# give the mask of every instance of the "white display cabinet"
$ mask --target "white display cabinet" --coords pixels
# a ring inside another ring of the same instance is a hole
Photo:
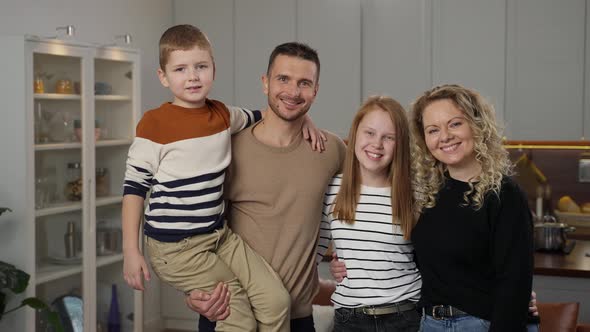
[[[2,111],[3,119],[0,129],[3,141],[12,140],[18,150],[24,149],[23,158],[3,159],[11,174],[2,173],[2,184],[9,184],[14,177],[22,179],[15,191],[2,190],[2,196],[13,195],[18,204],[11,209],[21,211],[23,227],[17,228],[13,236],[23,240],[14,263],[31,275],[27,296],[36,296],[50,303],[60,296],[74,294],[83,299],[84,331],[96,331],[100,324],[106,332],[107,327],[112,285],[116,285],[122,331],[142,331],[142,321],[143,303],[142,294],[129,288],[122,278],[121,227],[121,214],[122,190],[127,152],[134,136],[135,126],[140,116],[140,58],[137,50],[117,47],[104,47],[72,41],[52,40],[23,37],[2,37],[3,49],[9,49],[0,60],[3,72],[12,74],[11,78],[17,87],[0,84],[2,99],[7,107]],[[44,319],[29,309],[25,329],[29,331],[44,330]],[[73,224],[73,235],[66,235],[71,228]],[[0,147],[5,148],[9,144],[5,141]]]

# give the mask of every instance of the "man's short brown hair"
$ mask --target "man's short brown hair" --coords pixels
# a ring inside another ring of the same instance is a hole
[[[186,24],[174,26],[166,30],[161,37],[159,43],[159,62],[161,70],[165,70],[165,65],[167,64],[169,56],[173,51],[180,50],[186,51],[196,47],[208,51],[213,59],[211,43],[205,34],[198,28],[194,26]]]
[[[289,42],[276,46],[270,55],[267,70],[267,76],[269,76],[272,67],[277,56],[282,55],[294,57],[313,62],[315,64],[317,72],[316,73],[316,83],[319,82],[320,64],[319,57],[317,51],[308,45],[304,43],[296,42]]]

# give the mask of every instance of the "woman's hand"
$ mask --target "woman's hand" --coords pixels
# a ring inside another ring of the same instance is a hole
[[[229,316],[230,312],[229,302],[230,296],[228,288],[224,283],[220,282],[211,294],[197,290],[191,291],[189,295],[186,296],[185,301],[188,307],[192,310],[212,321],[224,320]]]
[[[536,305],[537,303],[536,294],[533,290],[531,293],[531,297],[529,303],[529,311],[533,316],[537,316],[539,315],[537,306]]]
[[[330,271],[335,280],[339,283],[347,276],[347,272],[346,267],[344,262],[339,261],[336,252],[332,252],[332,259],[330,263]]]

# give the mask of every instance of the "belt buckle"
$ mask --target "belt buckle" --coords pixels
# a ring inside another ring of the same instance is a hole
[[[437,314],[437,310],[435,309],[439,308],[444,309],[444,305],[436,305],[432,306],[432,317],[436,320],[442,320],[446,317],[442,316],[438,316]]]
[[[373,316],[375,315],[375,308],[371,306],[365,306],[364,308],[363,306],[361,310],[363,314]]]

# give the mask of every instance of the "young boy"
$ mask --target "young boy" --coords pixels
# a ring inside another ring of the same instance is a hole
[[[160,65],[158,75],[162,85],[169,88],[174,96],[174,102],[162,104],[159,108],[146,112],[137,126],[136,137],[129,151],[125,176],[122,218],[125,281],[134,289],[144,290],[142,278],[150,279],[146,263],[138,247],[138,237],[145,197],[151,188],[151,192],[145,212],[144,233],[152,267],[161,280],[186,293],[196,289],[212,291],[219,282],[227,283],[230,294],[230,316],[216,325],[219,331],[289,331],[290,296],[271,267],[227,227],[224,219],[223,182],[231,157],[230,144],[231,134],[243,129],[261,118],[260,112],[225,106],[222,102],[206,99],[216,74],[210,41],[198,28],[190,25],[178,25],[167,30],[160,39]]]

